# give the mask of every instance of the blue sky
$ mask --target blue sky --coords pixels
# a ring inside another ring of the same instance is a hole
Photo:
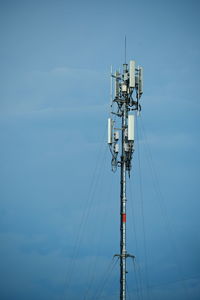
[[[124,36],[127,35],[127,59],[135,59],[137,63],[144,66],[144,94],[141,101],[142,113],[138,121],[138,132],[131,179],[128,184],[128,251],[136,255],[136,275],[130,260],[128,264],[128,299],[183,299],[198,300],[200,295],[199,174],[199,111],[199,67],[200,63],[199,12],[199,1],[59,1],[0,1],[1,44],[0,51],[0,139],[1,143],[0,152],[0,261],[0,298],[4,300],[43,299],[53,300],[60,299],[82,300],[99,299],[112,300],[118,297],[119,280],[118,275],[119,268],[117,262],[109,274],[101,294],[102,282],[114,254],[119,252],[119,173],[112,174],[110,168],[110,155],[106,143],[106,130],[110,89],[110,65],[117,69],[124,61]],[[140,190],[138,156],[140,159],[142,196]]]

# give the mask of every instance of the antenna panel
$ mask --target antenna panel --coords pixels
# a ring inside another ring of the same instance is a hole
[[[134,88],[135,86],[135,61],[133,60],[130,61],[129,77],[129,86],[130,88]]]
[[[113,128],[112,124],[113,126],[112,122],[112,119],[110,118],[108,118],[108,144],[112,144],[112,126]]]
[[[134,115],[128,115],[128,140],[130,141],[134,141]]]
[[[118,80],[119,73],[117,70],[115,73],[115,98],[118,98],[119,96],[119,78]]]
[[[139,67],[139,95],[141,96],[143,93],[143,67]]]
[[[135,81],[136,89],[139,85],[139,73],[137,73],[135,77]]]

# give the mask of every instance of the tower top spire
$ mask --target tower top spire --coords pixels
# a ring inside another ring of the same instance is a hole
[[[124,47],[124,55],[125,56],[124,59],[125,57],[124,61],[125,65],[126,63],[126,36],[125,34]]]

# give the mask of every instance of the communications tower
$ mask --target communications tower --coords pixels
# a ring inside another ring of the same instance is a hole
[[[128,254],[126,247],[126,204],[127,200],[126,193],[126,184],[127,174],[130,176],[132,158],[134,150],[134,124],[135,114],[141,110],[140,99],[143,93],[143,67],[136,67],[135,61],[131,60],[129,64],[124,63],[122,72],[118,71],[111,75],[112,82],[114,78],[114,98],[111,99],[111,112],[110,117],[108,120],[108,143],[112,156],[111,164],[112,166],[112,171],[116,171],[119,166],[120,170],[120,254],[116,254],[120,259],[120,300],[126,300],[126,259],[131,256],[134,260],[134,255]],[[119,122],[119,127],[116,126]]]

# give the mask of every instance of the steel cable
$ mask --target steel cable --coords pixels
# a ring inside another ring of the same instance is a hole
[[[83,299],[85,300],[89,298],[89,294],[92,288],[92,286],[95,281],[95,274],[97,263],[98,258],[96,255],[92,268],[89,278],[90,278],[89,281],[87,288],[84,294]],[[106,210],[103,216],[104,216],[104,220],[100,225],[100,232],[101,233],[97,234],[98,238],[98,241],[102,241],[102,235],[104,231],[106,220],[108,216],[108,209],[106,209]],[[109,185],[108,199],[111,199],[111,193],[113,189],[113,180],[111,185]],[[100,245],[99,251],[100,251],[100,247],[101,249],[103,245],[101,242]]]
[[[100,298],[105,287],[111,274],[119,259],[119,256],[115,262],[114,261],[114,256],[109,266],[108,267],[108,268],[104,274],[105,274],[103,281],[99,289],[97,289],[97,291],[94,297],[93,296],[93,300],[97,300],[100,299]]]
[[[138,261],[139,257],[138,245],[137,236],[136,225],[134,209],[133,208],[133,204],[132,202],[135,197],[134,198],[132,190],[132,186],[131,177],[130,180],[129,188],[130,194],[130,200],[133,200],[129,202],[131,203],[131,208],[132,218],[133,226],[131,226],[132,231],[133,231],[132,233],[135,238],[135,247],[137,255],[138,256],[134,259],[137,259]],[[140,269],[139,268],[138,277],[139,277],[137,281],[137,273],[135,269],[134,268],[136,280],[136,287],[138,291],[139,296],[137,297],[140,298],[142,300],[143,300],[143,296],[142,281],[142,277]]]
[[[151,296],[149,288],[149,278],[148,263],[148,259],[146,241],[145,223],[144,212],[144,201],[142,185],[141,165],[140,154],[140,146],[139,139],[140,141],[138,126],[137,117],[136,120],[136,129],[138,145],[137,144],[138,149],[137,153],[138,155],[138,159],[139,177],[139,185],[140,197],[142,220],[143,239],[144,251],[145,266],[146,284],[148,299],[151,299]]]
[[[83,235],[86,225],[89,213],[90,213],[94,199],[93,194],[94,196],[96,186],[97,186],[101,171],[102,171],[101,165],[102,165],[101,161],[99,158],[101,155],[102,151],[102,147],[100,147],[99,152],[97,156],[96,164],[94,169],[92,178],[91,183],[89,188],[88,197],[87,196],[85,207],[87,208],[82,210],[83,211],[78,231],[76,235],[74,246],[72,254],[72,258],[70,262],[70,265],[68,269],[68,277],[66,274],[65,285],[65,290],[68,291],[74,273],[76,268],[76,259],[77,259],[80,247],[81,237]],[[103,137],[103,141],[105,138],[106,128],[105,128]],[[103,156],[103,160],[105,160],[105,155],[106,151],[104,151]],[[106,144],[105,143],[101,143],[101,146]]]
[[[171,241],[172,252],[176,260],[176,264],[178,273],[181,280],[184,292],[184,294],[187,300],[189,299],[189,296],[187,286],[184,281],[182,275],[182,269],[179,262],[178,257],[177,251],[174,238],[173,235],[173,231],[171,227],[171,223],[168,216],[166,207],[163,194],[162,194],[158,178],[157,172],[155,168],[151,151],[147,136],[142,119],[142,117],[140,117],[141,123],[141,127],[144,139],[146,155],[149,161],[149,165],[152,173],[152,179],[154,188],[157,195],[156,200],[157,198],[158,202],[163,219],[165,222],[166,227],[168,234],[169,237]]]

